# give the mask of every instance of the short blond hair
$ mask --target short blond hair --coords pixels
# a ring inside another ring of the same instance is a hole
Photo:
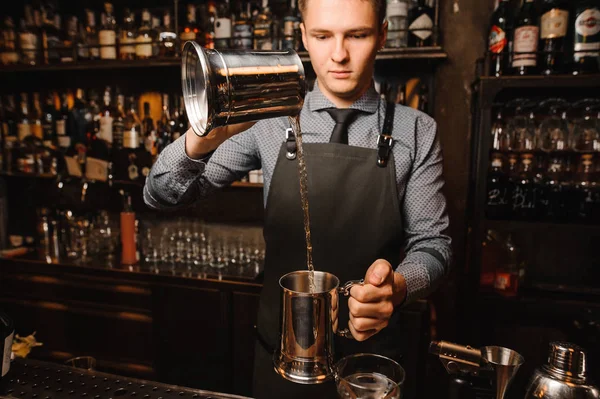
[[[361,0],[364,1],[369,1],[373,6],[377,16],[378,16],[378,20],[380,24],[384,23],[386,15],[386,8],[387,4],[386,0]],[[308,0],[298,0],[298,7],[303,19],[305,14]]]

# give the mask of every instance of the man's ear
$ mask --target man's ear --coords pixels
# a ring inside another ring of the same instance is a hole
[[[380,27],[379,39],[378,48],[379,50],[384,48],[387,40],[388,25],[388,21],[384,20]]]
[[[305,26],[303,22],[300,25],[302,40],[304,47],[308,52],[309,50],[307,43],[307,36]]]

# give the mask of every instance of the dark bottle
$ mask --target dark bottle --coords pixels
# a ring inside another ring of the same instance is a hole
[[[569,19],[568,3],[564,0],[544,0],[541,8],[539,48],[541,52],[539,59],[540,63],[540,69],[543,74],[548,75],[562,72],[564,68],[564,58],[565,44]]]
[[[514,54],[512,58],[512,63],[513,73],[519,75],[528,75],[536,72],[537,68],[537,54],[539,33],[537,12],[534,6],[534,0],[525,0],[517,16],[513,38],[513,48]]]
[[[576,2],[574,14],[574,23],[573,74],[590,73],[598,73],[600,69],[599,67],[600,51],[600,6],[598,0],[580,0]]]
[[[12,319],[6,314],[0,311],[0,379],[7,375],[10,369],[12,346],[15,328]]]
[[[60,36],[61,21],[56,9],[56,5],[49,1],[42,10],[42,39],[43,59],[45,64],[56,64],[61,62],[59,49],[62,47],[62,42]]]
[[[157,150],[159,154],[171,141],[172,129],[175,124],[170,115],[169,108],[169,98],[168,94],[163,94],[163,102],[161,119],[160,119],[157,124],[158,147]]]
[[[548,166],[544,180],[544,188],[546,204],[545,205],[545,219],[556,222],[562,222],[566,221],[568,216],[567,209],[570,187],[565,174],[566,167],[565,162],[565,156],[559,152],[555,152],[550,154],[548,161]]]
[[[56,148],[57,146],[56,129],[57,113],[54,102],[54,94],[51,93],[47,95],[44,108],[43,107],[42,118],[43,142],[45,147],[52,148]]]
[[[580,157],[577,169],[574,178],[573,190],[575,195],[571,196],[575,201],[572,205],[572,214],[574,219],[584,223],[600,222],[600,188],[595,180],[593,175],[594,167],[594,154],[584,153]]]
[[[490,156],[490,167],[488,173],[487,184],[486,217],[489,219],[506,219],[510,217],[511,207],[511,193],[509,181],[504,169],[504,156],[500,152],[494,151]]]
[[[409,32],[408,39],[408,47],[424,47],[432,45],[433,27],[434,12],[432,8],[427,5],[425,0],[419,0],[418,5],[410,10],[408,14],[408,28]]]
[[[492,16],[488,42],[488,50],[490,54],[490,76],[501,76],[505,74],[508,66],[509,52],[509,39],[512,34],[510,0],[501,0]]]
[[[125,127],[125,96],[121,94],[117,94],[117,107],[113,121],[113,145],[112,143],[113,150],[117,150],[122,147],[123,139],[123,135]]]
[[[536,208],[537,202],[537,188],[534,179],[534,173],[533,169],[534,165],[534,155],[531,153],[522,153],[519,160],[520,162],[517,177],[514,182],[512,197],[512,210],[515,217],[522,220],[533,220],[536,216],[537,212]]]

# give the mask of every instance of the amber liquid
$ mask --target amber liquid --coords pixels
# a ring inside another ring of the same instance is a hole
[[[309,202],[308,200],[307,177],[306,165],[303,151],[302,140],[302,135],[300,125],[300,115],[294,116],[290,116],[289,119],[291,126],[295,134],[295,138],[297,147],[298,167],[300,189],[301,203],[303,214],[303,220],[306,244],[306,251],[307,266],[309,273],[309,287],[310,293],[314,293],[315,289],[314,280],[314,268],[312,260],[312,247],[310,227]]]

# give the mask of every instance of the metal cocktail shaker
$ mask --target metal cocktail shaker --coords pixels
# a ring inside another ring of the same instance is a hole
[[[303,63],[294,50],[282,51],[214,50],[204,48],[194,42],[188,42],[184,45],[182,57],[182,82],[185,107],[189,121],[194,132],[199,136],[204,136],[214,128],[225,125],[283,116],[291,116],[300,114],[306,92],[306,82]]]
[[[586,353],[581,347],[567,342],[551,342],[549,346],[549,353],[547,363],[536,370],[530,380],[525,398],[548,399],[595,399],[600,398],[600,392],[597,387],[590,384],[586,377]]]

